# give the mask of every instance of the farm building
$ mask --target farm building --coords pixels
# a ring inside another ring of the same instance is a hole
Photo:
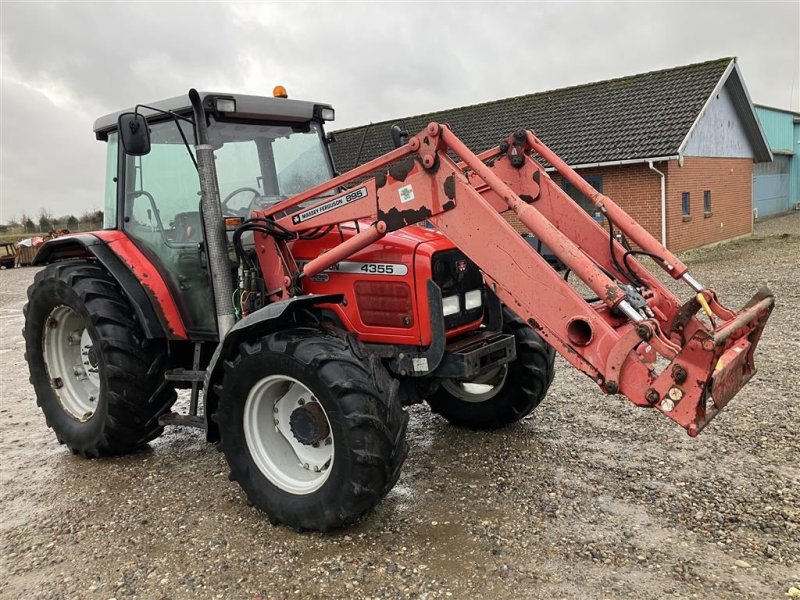
[[[543,92],[382,122],[338,131],[332,149],[337,169],[345,172],[392,149],[389,127],[394,123],[413,134],[432,121],[445,122],[476,153],[492,147],[517,129],[530,129],[598,189],[612,198],[674,252],[749,234],[752,230],[753,163],[771,162],[772,157],[735,58],[723,59]],[[565,190],[590,211],[591,204],[565,183]],[[525,227],[509,218],[522,232]]]
[[[773,162],[756,164],[754,171],[753,194],[754,213],[756,217],[761,218],[794,209],[800,204],[800,113],[764,106],[756,105],[755,110],[773,155]]]

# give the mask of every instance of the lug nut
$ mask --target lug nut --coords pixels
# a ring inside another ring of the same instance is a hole
[[[660,395],[655,389],[651,388],[646,392],[646,400],[651,404],[656,404],[660,399]]]

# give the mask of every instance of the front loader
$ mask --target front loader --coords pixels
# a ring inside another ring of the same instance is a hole
[[[352,523],[376,505],[397,481],[406,453],[406,405],[425,402],[452,423],[475,429],[495,429],[523,419],[543,400],[552,381],[555,351],[594,380],[604,394],[622,394],[638,406],[656,408],[695,437],[755,373],[754,352],[775,300],[764,288],[738,314],[722,306],[714,291],[693,278],[685,265],[609,199],[593,189],[530,131],[520,131],[476,156],[443,124],[434,123],[411,137],[393,133],[397,149],[347,173],[336,176],[323,127],[335,114],[329,105],[288,99],[282,90],[273,98],[191,91],[186,95],[100,118],[94,132],[109,147],[104,230],[46,242],[35,260],[46,267],[36,275],[25,310],[26,356],[39,405],[60,441],[86,458],[129,452],[158,437],[166,425],[200,426],[225,455],[233,478],[274,523],[322,531]],[[542,165],[546,162],[590,200],[603,218],[599,224],[555,184]],[[689,290],[682,301],[644,266],[649,260]],[[536,237],[523,238],[502,217],[512,210]],[[177,389],[191,389],[185,413],[172,412]],[[539,254],[543,244],[554,256]]]

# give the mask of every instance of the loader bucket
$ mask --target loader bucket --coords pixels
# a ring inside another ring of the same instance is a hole
[[[654,388],[659,391],[659,409],[686,429],[690,436],[695,436],[716,416],[755,374],[754,353],[762,332],[774,306],[774,296],[768,288],[762,288],[733,318],[721,324],[712,333],[704,330],[697,332],[673,361],[672,365],[657,380]],[[675,375],[676,364],[685,370],[684,382],[677,381]]]

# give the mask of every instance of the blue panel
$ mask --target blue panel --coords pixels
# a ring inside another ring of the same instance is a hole
[[[757,164],[754,170],[753,189],[753,200],[758,216],[762,217],[783,212],[789,209],[790,181],[790,158],[785,156],[775,156],[772,163]]]
[[[793,136],[793,119],[795,115],[789,112],[781,111],[763,107],[756,107],[755,110],[770,147],[772,151],[795,152]]]

